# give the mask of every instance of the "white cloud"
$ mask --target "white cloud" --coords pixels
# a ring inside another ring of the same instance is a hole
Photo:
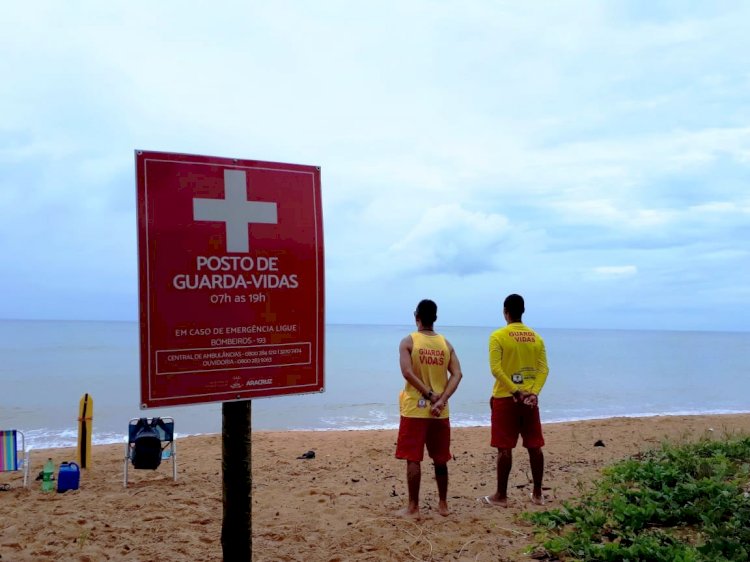
[[[456,205],[440,205],[426,209],[411,230],[402,238],[388,248],[385,254],[385,258],[395,272],[423,275],[435,274],[464,276],[494,269],[497,254],[509,232],[509,221],[503,216],[468,211]]]
[[[599,266],[593,268],[593,272],[597,277],[609,279],[629,277],[635,276],[638,272],[638,268],[633,265],[626,265],[624,266]]]
[[[750,199],[745,200],[731,201],[711,201],[703,204],[692,206],[690,209],[691,212],[702,215],[705,214],[724,215],[743,214],[750,214]]]

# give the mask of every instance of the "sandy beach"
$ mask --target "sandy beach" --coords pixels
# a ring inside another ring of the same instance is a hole
[[[489,428],[454,428],[449,493],[450,517],[437,515],[437,495],[430,462],[423,463],[422,519],[416,522],[396,517],[395,512],[406,505],[405,463],[394,458],[396,431],[377,431],[253,433],[253,559],[257,561],[504,560],[529,560],[521,551],[533,542],[532,528],[517,518],[522,511],[554,508],[578,496],[604,466],[644,450],[658,447],[666,439],[676,442],[750,432],[750,414],[738,415],[625,418],[545,425],[546,453],[545,490],[547,505],[540,508],[529,503],[530,477],[525,449],[516,449],[510,484],[511,506],[506,509],[483,506],[476,499],[495,491],[495,451],[489,447]],[[122,486],[124,444],[95,446],[91,467],[82,472],[79,490],[44,495],[34,478],[49,455],[57,464],[75,460],[76,449],[32,450],[32,473],[29,488],[24,490],[20,473],[0,473],[0,484],[10,484],[11,490],[0,492],[0,561],[5,562],[82,561],[221,561],[220,535],[222,518],[221,435],[187,437],[177,441],[178,481],[174,482],[168,460],[157,471],[131,471],[128,489]],[[309,449],[316,453],[314,459],[297,459]]]

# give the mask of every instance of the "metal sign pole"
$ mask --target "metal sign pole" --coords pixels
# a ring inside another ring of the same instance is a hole
[[[224,562],[247,562],[252,560],[252,497],[251,428],[251,400],[222,403],[222,466],[223,488],[223,517],[221,539]]]

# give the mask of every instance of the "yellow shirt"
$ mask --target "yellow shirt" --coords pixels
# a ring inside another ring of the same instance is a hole
[[[532,329],[519,322],[509,324],[495,331],[489,336],[489,361],[491,370],[495,380],[492,396],[497,398],[511,396],[517,389],[535,394],[539,394],[545,382],[549,371],[547,363],[546,351],[543,339]]]
[[[425,385],[436,393],[440,394],[444,391],[447,384],[447,376],[450,359],[450,350],[443,336],[438,334],[432,335],[426,335],[415,331],[411,336],[413,344],[411,356],[413,372],[421,378]],[[400,414],[404,417],[417,418],[434,418],[430,412],[431,403],[422,396],[418,390],[407,381],[399,397]],[[447,403],[439,418],[448,418],[449,414]]]

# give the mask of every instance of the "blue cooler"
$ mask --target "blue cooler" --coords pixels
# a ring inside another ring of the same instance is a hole
[[[71,462],[63,462],[60,466],[57,478],[57,485],[58,483],[57,492],[61,493],[70,490],[75,490],[79,488],[80,472],[79,466],[75,463]]]

